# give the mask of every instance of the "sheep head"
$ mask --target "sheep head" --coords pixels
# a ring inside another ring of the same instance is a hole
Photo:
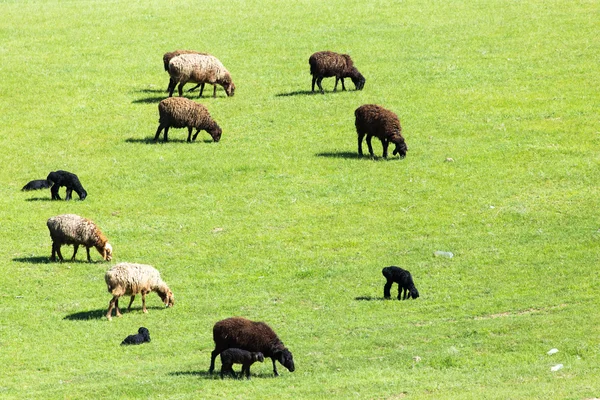
[[[416,288],[412,288],[409,292],[409,298],[417,299],[419,296],[418,290]]]
[[[174,303],[174,296],[172,292],[169,288],[165,286],[166,287],[160,288],[156,291],[165,305],[165,306],[169,307],[173,307]]]
[[[403,138],[398,134],[398,135],[393,138],[392,138],[391,142],[395,144],[396,146],[393,152],[393,155],[399,154],[400,158],[404,158],[406,155],[408,149],[406,144]]]
[[[257,353],[253,353],[253,361],[263,362],[264,361],[264,357],[263,353],[259,352],[255,352]]]
[[[284,350],[279,350],[275,352],[273,354],[276,359],[285,367],[291,372],[294,372],[295,368],[292,353],[287,349],[282,349]]]
[[[220,139],[222,134],[222,129],[215,123],[214,122],[214,126],[208,129],[207,131],[211,136],[213,138],[214,142],[219,142]]]
[[[107,242],[106,242],[103,247],[97,246],[99,247],[95,247],[102,256],[105,261],[111,261],[113,252],[112,246]]]
[[[353,67],[350,74],[350,77],[356,88],[356,90],[362,90],[364,87],[366,80],[362,74],[354,67]]]
[[[235,91],[235,86],[233,82],[231,80],[224,85],[224,88],[228,97],[232,97],[234,95]]]

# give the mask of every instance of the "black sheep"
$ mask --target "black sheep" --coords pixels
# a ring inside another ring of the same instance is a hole
[[[58,193],[60,187],[65,185],[66,189],[66,196],[65,200],[71,200],[71,195],[73,190],[79,195],[80,200],[84,200],[87,196],[86,190],[84,189],[76,175],[67,171],[60,170],[52,172],[48,175],[47,180],[53,182],[53,186],[51,188],[52,200],[61,200],[61,199]]]
[[[393,283],[398,283],[398,300],[401,300],[402,291],[404,291],[404,295],[402,300],[409,298],[415,299],[419,297],[419,293],[415,286],[410,272],[401,268],[394,266],[390,266],[382,269],[382,274],[387,280],[387,281],[384,287],[384,298],[388,299],[391,298],[390,291]]]
[[[211,354],[211,361],[209,373],[213,372],[216,357],[224,351],[230,348],[240,348],[252,352],[261,352],[264,356],[272,359],[274,375],[279,376],[276,365],[277,360],[292,373],[295,369],[292,353],[288,350],[270,327],[263,322],[256,322],[240,317],[232,317],[220,321],[215,324],[213,328],[213,337],[215,344],[215,348]]]
[[[374,156],[371,140],[374,135],[381,140],[383,148],[383,157],[387,159],[389,142],[395,144],[393,155],[399,154],[400,158],[405,158],[408,149],[402,134],[402,130],[398,116],[394,113],[380,106],[373,104],[366,104],[359,107],[355,110],[355,125],[358,136],[358,152],[362,157],[362,142],[365,135],[370,155]]]
[[[122,341],[121,345],[138,345],[146,342],[150,342],[151,341],[148,329],[144,327],[140,327],[137,334],[128,336]]]
[[[260,352],[251,352],[237,348],[229,348],[221,353],[220,356],[222,364],[220,375],[222,379],[225,374],[231,374],[235,379],[235,373],[232,368],[233,364],[242,364],[240,376],[241,378],[244,374],[250,380],[250,367],[255,361],[264,362],[264,355]]]
[[[27,191],[43,189],[49,188],[52,186],[52,182],[51,182],[47,180],[32,180],[24,186],[21,190],[23,191]]]

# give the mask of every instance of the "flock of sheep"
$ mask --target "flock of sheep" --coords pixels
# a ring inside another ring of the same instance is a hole
[[[188,128],[188,142],[195,140],[200,130],[206,130],[216,143],[221,139],[222,130],[212,118],[204,106],[182,96],[184,84],[196,83],[201,96],[206,83],[214,85],[213,96],[216,97],[216,85],[222,86],[228,96],[234,96],[235,86],[229,72],[217,58],[208,54],[186,50],[180,50],[164,54],[163,63],[170,76],[168,91],[170,96],[159,103],[159,126],[153,139],[157,140],[164,130],[164,141],[168,140],[169,128]],[[254,322],[241,317],[233,317],[217,322],[212,329],[215,348],[212,352],[209,372],[213,373],[216,356],[221,355],[221,378],[226,374],[234,375],[232,364],[242,364],[241,376],[250,377],[250,365],[257,361],[262,362],[265,357],[272,359],[274,375],[278,375],[276,360],[292,372],[295,368],[292,354],[269,326],[263,322]],[[129,311],[136,296],[141,293],[143,313],[147,313],[146,295],[155,291],[167,307],[174,306],[174,294],[161,278],[159,271],[150,265],[122,262],[109,269],[104,275],[108,291],[112,296],[105,316],[111,321],[113,312],[120,318],[119,297],[130,296]],[[79,246],[86,247],[87,260],[91,261],[90,248],[94,247],[107,262],[113,259],[113,248],[101,230],[90,220],[74,214],[66,214],[48,218],[47,225],[52,241],[51,261],[62,260],[61,245],[74,245],[74,251],[71,260],[75,259]],[[396,114],[377,105],[365,104],[355,110],[355,124],[358,137],[358,153],[362,155],[362,140],[366,137],[369,153],[373,156],[371,138],[375,136],[381,140],[383,147],[383,158],[387,157],[389,143],[395,144],[393,155],[406,156],[407,146],[401,134],[400,122]],[[357,90],[362,90],[366,80],[355,67],[350,56],[327,51],[314,53],[309,59],[313,93],[316,83],[321,93],[325,93],[320,82],[326,77],[336,77],[334,92],[339,80],[345,91],[344,78],[351,78]],[[66,200],[70,200],[73,189],[83,201],[88,195],[76,175],[66,171],[54,171],[49,174],[46,180],[30,181],[22,190],[33,190],[51,187],[52,200],[59,200],[58,190],[62,185],[67,187]],[[393,266],[384,268],[382,272],[387,281],[384,287],[384,298],[390,298],[390,289],[393,283],[398,283],[398,298],[418,298],[419,294],[408,271]],[[150,341],[149,331],[142,326],[137,334],[128,336],[121,344],[139,344]],[[180,97],[171,97],[177,85]],[[197,132],[192,136],[193,128]]]

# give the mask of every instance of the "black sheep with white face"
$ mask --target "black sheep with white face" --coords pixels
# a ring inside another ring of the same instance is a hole
[[[122,345],[137,345],[142,344],[146,342],[150,342],[151,341],[148,329],[144,327],[140,327],[137,334],[133,335],[130,335],[125,338],[121,344]]]

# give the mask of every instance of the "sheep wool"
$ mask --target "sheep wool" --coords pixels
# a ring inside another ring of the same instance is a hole
[[[234,95],[235,88],[230,73],[216,57],[206,54],[182,54],[170,60],[168,69],[171,79],[169,90],[169,97],[171,97],[177,83],[179,96],[181,97],[183,93],[183,86],[189,82],[201,84],[203,83],[218,84],[223,87],[228,97]],[[216,85],[212,96],[216,98]]]
[[[171,307],[174,305],[174,297],[172,292],[165,282],[161,278],[159,271],[149,265],[123,262],[116,265],[105,273],[105,280],[108,290],[113,296],[109,303],[109,307],[107,313],[107,317],[110,321],[113,308],[116,308],[116,314],[119,318],[121,315],[118,305],[118,299],[125,294],[131,296],[128,310],[129,312],[136,295],[141,293],[142,297],[142,308],[144,313],[147,313],[145,295],[151,292],[156,292],[166,306]]]
[[[74,214],[65,214],[53,217],[47,220],[47,224],[52,240],[52,253],[51,260],[55,262],[57,253],[60,260],[64,260],[60,250],[61,245],[74,245],[74,251],[72,259],[74,261],[79,245],[82,245],[86,247],[88,261],[91,261],[89,248],[94,246],[102,256],[104,260],[109,261],[112,259],[112,248],[107,239],[98,227],[90,220]]]
[[[358,152],[362,157],[362,142],[365,135],[370,154],[372,157],[374,154],[371,143],[371,138],[374,136],[381,140],[383,147],[383,157],[387,158],[389,143],[394,143],[396,147],[393,152],[393,155],[399,154],[401,158],[405,157],[408,150],[404,139],[401,133],[402,129],[398,117],[395,113],[375,104],[367,104],[359,107],[355,110],[355,125],[358,136]]]
[[[200,130],[206,130],[211,136],[215,142],[219,141],[221,137],[222,131],[218,124],[213,120],[205,106],[183,97],[171,97],[161,101],[158,106],[159,112],[159,126],[153,140],[158,141],[161,132],[164,128],[164,141],[168,141],[168,131],[170,127],[179,128],[188,127],[188,142],[195,140]],[[196,127],[196,132],[192,139],[192,130]]]

